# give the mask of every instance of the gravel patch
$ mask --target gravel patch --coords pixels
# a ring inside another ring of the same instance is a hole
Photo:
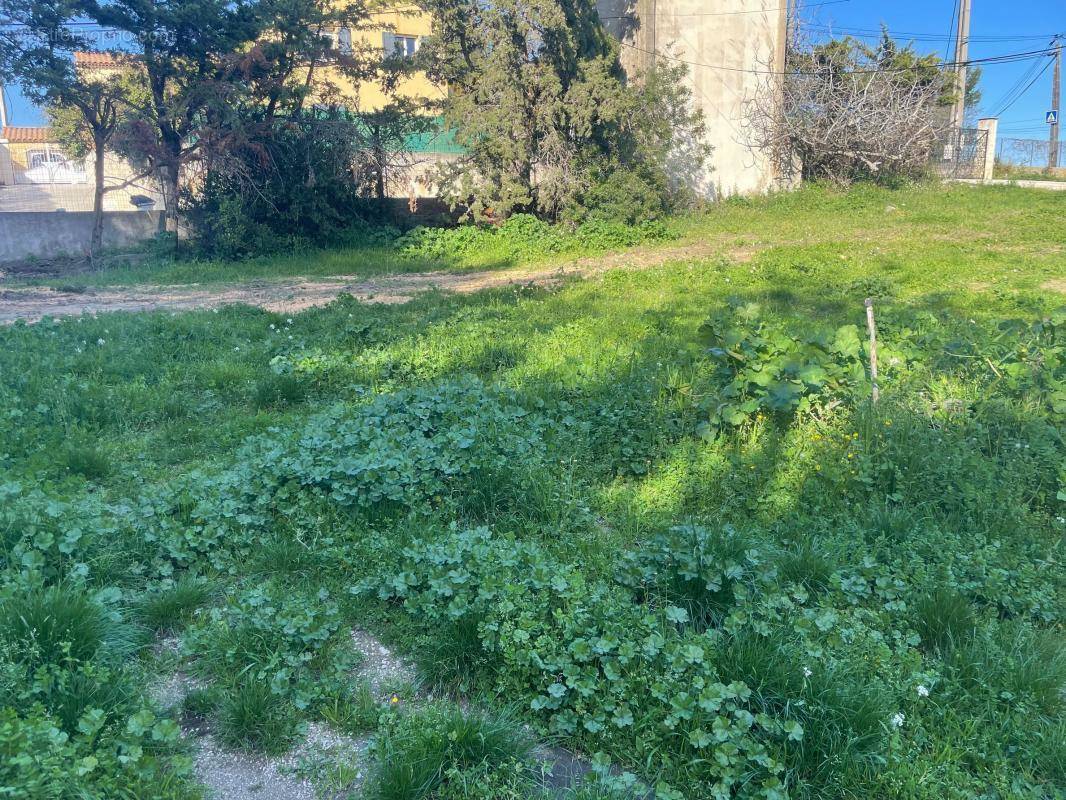
[[[208,789],[208,797],[214,800],[316,800],[315,788],[310,781],[298,778],[286,773],[296,764],[295,756],[288,755],[275,760],[254,754],[223,750],[210,735],[200,738],[195,758],[195,771],[198,778]]]
[[[187,696],[193,691],[205,688],[207,684],[203,681],[179,671],[163,678],[150,686],[148,690],[149,697],[163,708],[173,708],[181,705]]]
[[[363,655],[364,659],[360,667],[360,673],[369,683],[372,693],[378,695],[383,689],[416,682],[417,673],[413,665],[395,654],[375,637],[369,633],[360,629],[352,629],[351,636],[353,646]]]
[[[208,797],[212,800],[316,800],[316,785],[310,777],[318,774],[332,762],[358,763],[355,782],[344,788],[346,795],[357,791],[365,779],[368,769],[364,762],[370,738],[357,739],[340,734],[321,723],[310,723],[305,740],[283,756],[273,758],[254,753],[223,749],[209,734],[199,737],[194,762],[196,776],[208,789]]]

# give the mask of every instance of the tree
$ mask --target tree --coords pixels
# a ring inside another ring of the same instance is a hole
[[[78,9],[73,2],[40,3],[33,0],[0,0],[0,15],[13,23],[0,38],[0,74],[20,83],[24,92],[32,101],[47,108],[54,132],[68,155],[79,158],[92,154],[95,162],[94,219],[89,246],[90,259],[101,250],[103,230],[103,199],[106,192],[104,168],[105,155],[128,105],[137,94],[136,82],[118,72],[98,73],[77,68],[73,55],[75,51],[89,48],[84,38],[70,31]]]
[[[827,179],[844,184],[862,178],[885,179],[917,176],[925,171],[936,140],[948,125],[945,108],[952,100],[951,90],[945,87],[940,59],[935,55],[921,56],[911,45],[900,47],[887,35],[873,48],[848,37],[810,46],[790,45],[783,82],[769,78],[749,104],[747,119],[751,144],[773,158],[784,175],[799,169],[805,179]]]
[[[257,3],[221,0],[67,0],[79,18],[124,34],[124,40],[137,43],[131,55],[143,75],[146,88],[143,103],[135,108],[136,118],[126,136],[127,154],[148,161],[157,169],[163,191],[167,232],[178,234],[178,201],[182,169],[208,140],[197,136],[205,124],[220,125],[232,112],[231,101],[247,88],[236,79],[237,55],[251,47],[261,31],[261,16],[256,13]]]
[[[437,33],[420,51],[433,77],[451,88],[444,115],[466,153],[443,177],[454,201],[464,205],[474,219],[522,212],[535,213],[553,220],[581,213],[581,198],[607,182],[632,187],[639,184],[642,193],[659,191],[645,172],[651,153],[641,146],[639,129],[646,118],[639,91],[628,86],[618,58],[618,44],[603,30],[592,0],[501,0],[489,4],[478,0],[423,0],[423,7],[434,15]]]

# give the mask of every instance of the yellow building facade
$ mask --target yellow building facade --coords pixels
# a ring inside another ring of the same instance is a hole
[[[390,55],[412,59],[433,29],[432,16],[415,6],[398,4],[385,6],[372,14],[368,24],[364,29],[335,31],[330,34],[339,50],[354,49],[378,50],[385,57]],[[354,84],[336,70],[326,70],[327,81],[336,86],[342,97],[351,98],[357,109],[363,111],[376,111],[387,105],[391,99],[378,82],[370,81]],[[446,88],[432,82],[423,70],[403,78],[396,87],[396,95],[431,109],[430,104],[443,100],[447,95]]]

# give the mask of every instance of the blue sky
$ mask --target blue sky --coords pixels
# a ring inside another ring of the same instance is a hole
[[[810,0],[805,16],[817,24],[845,34],[852,29],[873,31],[885,23],[899,40],[908,41],[904,33],[925,34],[915,38],[915,45],[921,52],[938,52],[951,58],[948,37],[955,10],[955,0],[850,0],[814,5],[825,0]],[[972,0],[969,54],[970,59],[1042,49],[1055,32],[1066,34],[1066,0]],[[1052,71],[1049,66],[1032,84],[1028,90],[999,115],[1001,137],[1045,139],[1048,133],[1044,118],[1050,102]],[[1024,87],[1050,59],[1046,57],[1013,63],[985,65],[981,81],[982,103],[978,110],[980,116],[992,116],[1007,104],[1012,89]],[[813,32],[828,33],[824,28],[818,27]],[[1042,38],[1007,38],[1021,36]]]
[[[921,51],[948,54],[949,32],[954,15],[954,0],[812,0],[806,4],[805,16],[818,26],[811,31],[822,36],[830,33],[875,32],[883,22],[903,41],[913,38]],[[972,0],[970,59],[1043,48],[1054,32],[1066,33],[1066,2],[1062,0]],[[1001,113],[1001,136],[1024,138],[1046,138],[1047,132],[1043,116],[1050,100],[1051,72],[1049,67],[1032,84],[1027,91]],[[983,97],[980,115],[992,115],[1009,101],[1012,89],[1024,87],[1044,65],[1046,58],[984,67],[981,88]],[[13,87],[7,87],[7,94],[12,123],[22,125],[43,124],[42,115],[21,97]]]

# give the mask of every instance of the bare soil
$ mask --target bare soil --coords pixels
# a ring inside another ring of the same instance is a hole
[[[21,288],[0,288],[0,325],[18,321],[35,322],[43,318],[120,311],[186,310],[244,304],[282,313],[295,312],[330,303],[343,293],[363,301],[389,304],[404,303],[423,293],[436,290],[463,294],[510,286],[552,286],[570,278],[588,277],[612,269],[644,269],[671,262],[720,255],[739,261],[751,260],[752,250],[729,250],[716,243],[698,243],[665,248],[650,246],[598,257],[580,259],[556,267],[458,273],[440,272],[410,273],[369,279],[347,276],[312,280],[301,278],[278,281],[256,281],[225,285],[186,285],[89,288],[77,291],[43,287]]]

